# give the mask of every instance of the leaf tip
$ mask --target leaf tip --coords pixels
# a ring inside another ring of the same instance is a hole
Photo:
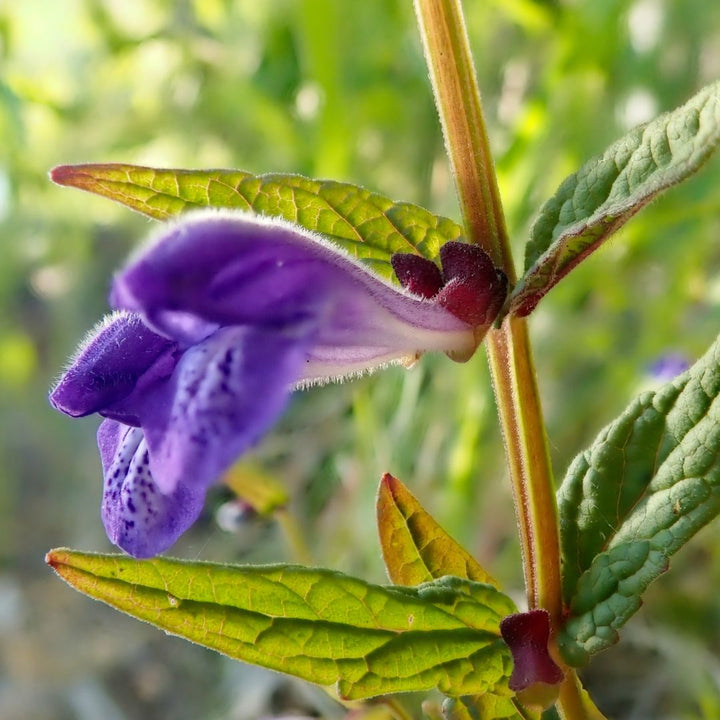
[[[384,490],[388,491],[393,495],[395,490],[399,481],[390,473],[386,472],[382,476],[380,483],[380,491]]]
[[[45,563],[54,569],[60,564],[59,553],[61,551],[55,550],[51,550],[46,553],[45,558]]]
[[[90,191],[97,192],[96,190],[98,181],[109,173],[123,170],[126,166],[120,164],[110,163],[104,164],[86,163],[84,164],[75,164],[59,165],[53,168],[49,172],[49,177],[52,182],[61,186],[74,187]]]
[[[78,174],[78,168],[81,166],[73,165],[60,165],[53,168],[49,171],[49,176],[51,181],[59,185],[66,186],[70,186],[74,184],[74,180]]]
[[[63,569],[68,567],[68,551],[64,548],[56,548],[47,552],[44,559],[46,564],[57,574],[62,577],[64,576]]]

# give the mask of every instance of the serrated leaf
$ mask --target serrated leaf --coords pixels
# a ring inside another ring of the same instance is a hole
[[[394,278],[389,258],[396,252],[417,253],[431,260],[437,260],[440,246],[448,241],[462,239],[462,228],[450,219],[435,215],[416,205],[394,201],[353,184],[309,179],[298,175],[284,174],[255,175],[237,170],[202,170],[160,169],[122,164],[86,164],[56,167],[50,177],[58,184],[76,187],[113,200],[155,219],[165,220],[185,211],[202,207],[233,208],[284,219],[327,236],[354,256],[372,266],[375,271],[387,278]]]
[[[449,575],[491,584],[497,588],[497,582],[451,537],[442,528],[398,479],[386,473],[380,483],[377,502],[378,527],[383,555],[390,580],[399,585],[413,586]],[[443,704],[443,712],[447,720],[519,720],[537,717],[517,704],[515,698],[489,692],[480,696],[470,696]]]
[[[292,566],[230,566],[165,559],[139,561],[123,556],[89,554],[62,549],[49,552],[47,561],[63,579],[80,591],[166,631],[219,651],[234,658],[290,674],[321,685],[336,684],[341,697],[355,699],[396,692],[426,690],[436,687],[450,695],[487,692],[510,693],[506,685],[513,666],[509,650],[500,637],[499,622],[515,609],[511,600],[493,587],[456,578],[446,578],[411,589],[373,585],[336,572]]]
[[[558,492],[562,549],[565,600],[571,615],[559,638],[565,659],[572,665],[583,665],[591,655],[618,641],[617,631],[638,608],[645,588],[668,567],[669,557],[720,512],[720,338],[692,368],[658,390],[640,395],[621,416],[601,432],[591,447],[573,461]]]
[[[526,248],[525,273],[512,294],[508,311],[520,315],[528,315],[545,294],[574,267],[597,248],[636,213],[662,191],[688,177],[701,166],[720,142],[720,81],[706,87],[684,105],[634,130],[613,144],[602,155],[592,159],[562,183],[553,197],[544,204],[531,230],[531,236]]]
[[[384,560],[390,579],[398,585],[414,586],[447,575],[451,575],[497,586],[497,582],[442,528],[400,481],[389,474],[384,474],[380,484],[377,501],[378,528]]]

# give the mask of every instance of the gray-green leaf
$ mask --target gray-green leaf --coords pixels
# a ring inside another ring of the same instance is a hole
[[[226,566],[159,558],[143,562],[122,556],[90,554],[58,549],[48,554],[47,561],[67,583],[84,593],[162,629],[244,661],[285,672],[322,685],[336,684],[341,697],[355,699],[396,692],[426,690],[436,687],[451,696],[491,692],[512,696],[507,684],[512,670],[512,657],[498,630],[501,619],[516,610],[511,600],[491,585],[448,577],[410,589],[372,585],[337,572],[293,566]]]
[[[592,159],[562,183],[553,197],[544,204],[534,225],[526,248],[525,273],[511,296],[509,312],[521,315],[529,314],[545,294],[563,277],[659,193],[693,174],[710,155],[720,140],[720,81],[706,87],[684,105],[634,130],[613,144],[602,155]]]
[[[254,175],[245,171],[216,169],[210,170],[161,169],[122,164],[86,164],[56,167],[50,174],[55,183],[74,187],[108,198],[155,219],[165,220],[187,210],[203,207],[233,208],[284,219],[325,235],[386,278],[395,278],[389,260],[395,252],[417,253],[433,261],[437,259],[440,246],[450,240],[462,240],[463,229],[448,218],[434,215],[420,206],[404,202],[394,202],[386,197],[349,183],[316,180],[290,174]]]
[[[565,659],[573,665],[583,665],[591,655],[618,641],[617,631],[640,606],[640,596],[652,580],[667,568],[669,557],[720,512],[720,338],[691,369],[657,391],[645,393],[635,400],[619,418],[605,428],[590,448],[573,461],[558,493],[560,518],[565,601],[571,612],[559,640]]]

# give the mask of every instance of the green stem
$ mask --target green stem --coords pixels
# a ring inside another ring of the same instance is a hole
[[[482,111],[479,92],[469,48],[462,11],[459,0],[415,0],[415,9],[448,153],[455,178],[461,210],[469,239],[483,247],[493,258],[497,266],[502,267],[512,283],[516,280],[500,197]]]
[[[488,339],[488,351],[509,462],[517,514],[521,533],[525,566],[526,587],[529,608],[541,607],[548,611],[555,627],[561,621],[562,603],[557,509],[544,425],[526,323],[525,319],[508,317],[499,331],[491,333]]]
[[[559,699],[557,704],[561,720],[607,720],[603,714],[597,709],[587,693],[583,688],[575,671],[567,673],[565,679],[561,685]]]
[[[527,595],[530,607],[544,607],[557,622],[562,613],[557,512],[543,420],[525,321],[518,318],[507,318],[500,329],[488,333],[488,351],[507,452],[523,552]],[[483,247],[513,282],[515,273],[469,45],[459,0],[414,0],[450,162],[453,170],[468,240]]]
[[[548,610],[554,629],[559,628],[562,617],[562,596],[557,508],[545,429],[526,323],[524,319],[507,317],[499,330],[491,330],[487,338],[488,352],[505,444],[522,549],[528,605]],[[460,0],[415,0],[415,8],[448,155],[453,172],[468,240],[484,248],[513,283],[516,277],[473,64]],[[580,685],[573,670],[564,666],[566,677],[559,705],[562,716],[576,720],[589,717],[588,706],[579,714]]]

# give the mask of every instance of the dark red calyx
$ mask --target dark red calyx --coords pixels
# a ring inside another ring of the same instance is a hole
[[[440,247],[440,256],[441,264],[446,282],[456,278],[466,279],[475,274],[488,278],[494,275],[495,267],[488,253],[479,246],[457,241],[450,241]]]
[[[563,672],[549,654],[548,645],[550,634],[550,620],[548,612],[539,608],[528,612],[511,615],[503,619],[500,625],[501,635],[513,654],[514,666],[509,682],[510,689],[518,693],[534,689],[539,684],[554,686],[559,684],[563,679]]]
[[[391,264],[396,275],[402,286],[415,295],[429,299],[435,297],[444,284],[440,269],[431,261],[419,255],[401,253],[397,253],[391,256]]]
[[[506,275],[495,267],[489,255],[479,246],[450,240],[439,249],[442,271],[431,261],[418,255],[397,253],[391,257],[391,264],[400,283],[413,294],[435,301],[457,317],[475,328],[482,326],[486,328],[493,322],[505,302],[508,283]]]
[[[492,323],[503,305],[507,292],[507,276],[495,267],[489,255],[480,246],[457,242],[448,242],[440,248],[441,263],[446,284],[437,296],[437,302],[462,320],[475,327]]]

